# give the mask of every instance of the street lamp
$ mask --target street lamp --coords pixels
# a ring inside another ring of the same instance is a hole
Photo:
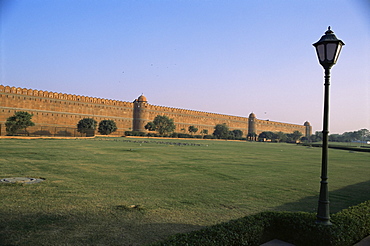
[[[339,56],[341,49],[344,44],[341,40],[337,39],[334,33],[328,26],[328,29],[318,42],[314,43],[313,46],[315,46],[319,62],[325,70],[325,82],[324,103],[323,126],[322,162],[320,191],[317,215],[317,219],[316,223],[326,225],[331,225],[330,219],[329,204],[327,168],[328,164],[327,160],[328,158],[328,136],[329,100],[330,71],[331,67],[335,64]]]

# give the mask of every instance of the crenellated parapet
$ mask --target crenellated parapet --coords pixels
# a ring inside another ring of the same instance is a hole
[[[129,106],[133,103],[129,102],[121,101],[109,99],[100,98],[84,96],[71,94],[52,92],[40,90],[6,86],[0,85],[0,92],[11,94],[23,95],[53,99],[67,100],[70,101],[100,104],[118,106]]]
[[[188,116],[189,117],[201,117],[222,119],[226,120],[237,121],[242,121],[244,122],[248,120],[245,117],[228,115],[223,114],[200,111],[185,109],[170,107],[154,105],[149,104],[147,108],[148,112],[166,112],[166,113],[171,115],[172,114],[174,115],[179,114],[183,116],[184,117]]]

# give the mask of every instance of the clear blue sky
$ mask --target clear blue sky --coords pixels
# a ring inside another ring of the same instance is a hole
[[[337,63],[332,70],[330,93],[330,133],[341,133],[365,128],[370,129],[370,0],[315,0],[309,1],[283,0],[127,0],[1,0],[1,57],[0,84],[6,85],[126,101],[132,101],[144,92],[150,104],[233,115],[247,116],[253,111],[259,119],[301,124],[308,120],[316,131],[322,131],[323,85],[323,68],[319,65],[312,43],[318,41],[330,25],[338,38],[344,41],[345,45]]]

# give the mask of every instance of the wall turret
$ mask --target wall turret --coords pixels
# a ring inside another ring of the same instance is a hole
[[[307,138],[311,136],[312,134],[312,127],[308,121],[307,120],[304,124],[305,128],[305,137],[307,137]]]
[[[253,112],[249,115],[248,122],[248,130],[247,139],[249,140],[256,141],[257,137],[256,128],[256,116]]]
[[[134,100],[133,123],[133,131],[139,131],[143,132],[146,131],[145,126],[149,120],[148,118],[147,105],[148,107],[147,99],[143,94],[136,99]]]

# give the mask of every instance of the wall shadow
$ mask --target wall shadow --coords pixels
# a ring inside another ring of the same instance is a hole
[[[362,182],[344,187],[344,188],[332,191],[329,191],[330,213],[336,213],[344,209],[358,204],[366,201],[370,199],[370,180],[368,181]],[[303,211],[301,210],[294,210],[294,207],[300,208],[304,207],[305,208],[304,212],[316,212],[318,204],[319,192],[319,185],[318,187],[317,195],[313,196],[309,196],[294,202],[284,204],[280,206],[274,207],[274,210],[281,211]],[[330,182],[329,185],[330,188]]]
[[[203,226],[187,224],[173,223],[147,223],[141,220],[139,215],[132,218],[128,218],[132,212],[124,213],[122,217],[117,214],[110,216],[108,214],[109,219],[105,218],[107,214],[91,214],[87,213],[81,214],[37,213],[26,213],[10,214],[0,210],[0,245],[8,246],[23,245],[108,245],[134,246],[143,245],[163,240],[172,235],[179,233],[183,233],[203,229]]]

